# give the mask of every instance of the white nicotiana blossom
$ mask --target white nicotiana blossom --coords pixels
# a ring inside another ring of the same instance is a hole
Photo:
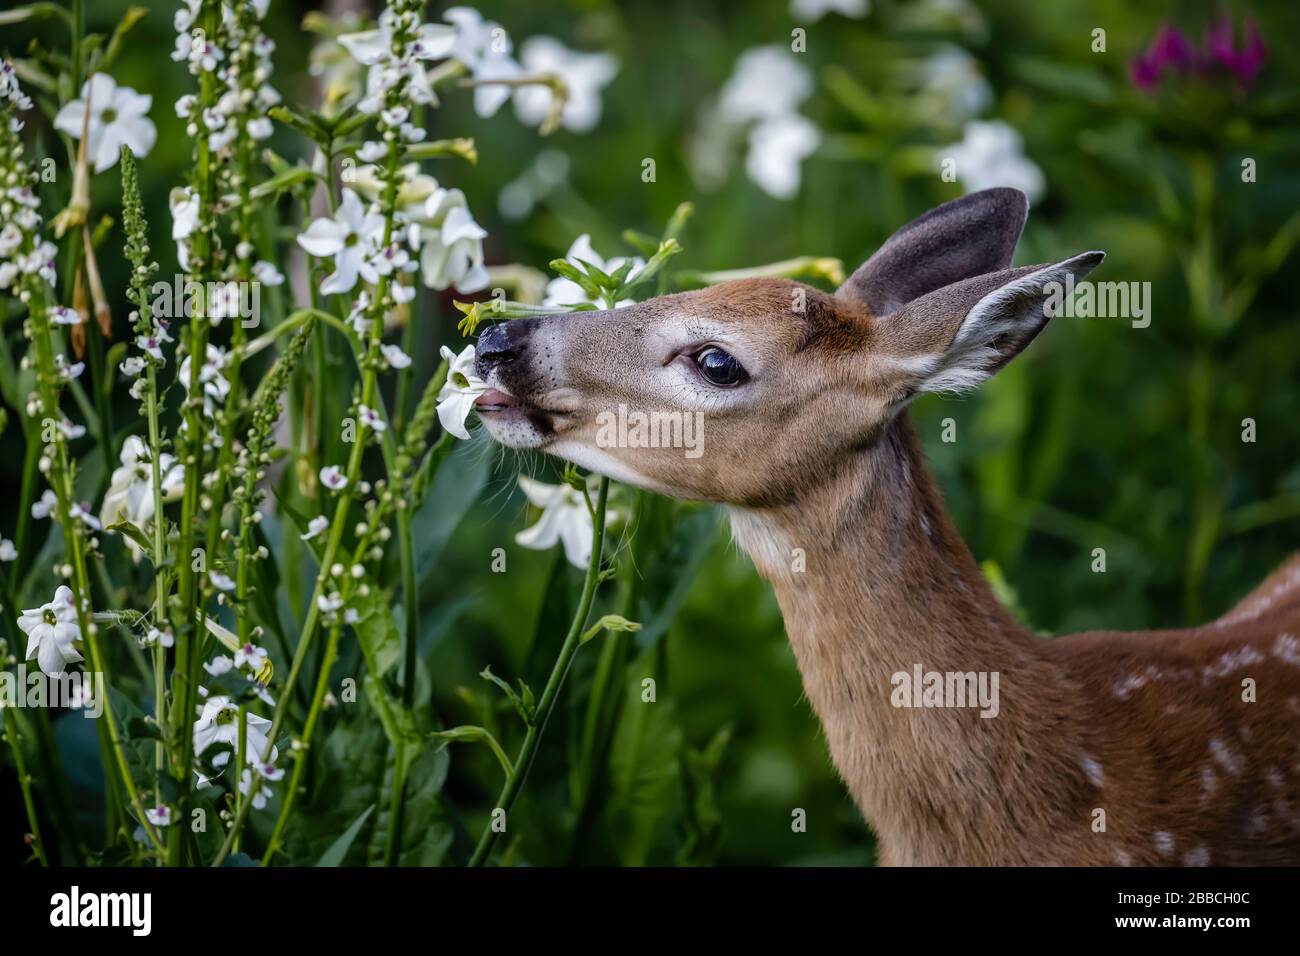
[[[311,519],[308,523],[308,531],[300,535],[300,539],[304,541],[311,540],[317,537],[321,534],[328,528],[330,523],[328,518],[323,515],[319,515]]]
[[[578,490],[568,484],[552,485],[519,475],[519,486],[531,504],[543,511],[535,524],[516,535],[515,540],[520,546],[541,551],[553,547],[557,542],[562,544],[567,560],[576,567],[586,569],[591,557],[594,526],[592,515],[585,496]],[[606,517],[609,522],[616,520],[618,514],[607,510]]]
[[[43,673],[54,675],[64,673],[69,663],[82,661],[84,657],[76,650],[75,643],[81,636],[71,589],[66,586],[59,586],[52,601],[38,608],[24,610],[18,620],[18,625],[28,637],[26,659],[36,659]]]
[[[101,507],[100,519],[105,526],[111,526],[121,521],[126,521],[142,529],[150,524],[155,515],[155,509],[152,459],[148,446],[137,436],[132,435],[125,440],[120,455],[120,465],[113,473]],[[183,494],[184,480],[184,467],[171,454],[161,453],[158,461],[161,479],[160,486],[163,501],[175,501]],[[134,541],[127,537],[133,548],[138,548]]]
[[[837,13],[850,18],[864,18],[871,9],[870,0],[790,0],[790,16],[796,20],[814,22],[820,19],[828,13]]]
[[[1023,154],[1023,139],[1015,128],[1000,120],[972,121],[966,124],[962,141],[939,150],[937,154],[938,161],[953,160],[956,175],[968,192],[1003,186],[1018,188],[1026,194],[1031,202],[1041,197],[1045,188],[1045,178],[1040,168]]]
[[[458,189],[438,189],[426,198],[422,215],[412,219],[409,229],[409,241],[419,251],[422,276],[426,286],[439,290],[454,286],[459,291],[466,294],[480,291],[488,286],[488,276],[484,263],[482,241],[488,234],[473,219],[463,193]]]
[[[442,347],[440,354],[449,364],[447,378],[438,396],[437,413],[442,427],[455,437],[465,440],[470,437],[465,424],[477,398],[488,390],[488,386],[475,372],[475,347],[471,343],[458,356],[447,346]]]
[[[378,282],[379,275],[372,260],[381,248],[385,223],[384,217],[379,212],[368,212],[355,191],[344,188],[341,201],[333,218],[319,218],[313,221],[297,240],[300,246],[312,256],[334,259],[335,271],[322,282],[321,291],[325,295],[349,292],[359,278],[372,284]]]
[[[601,92],[617,74],[619,66],[616,57],[605,53],[586,54],[572,50],[551,36],[537,36],[526,40],[521,49],[520,60],[525,74],[557,74],[563,81],[569,93],[560,116],[561,126],[577,133],[588,132],[598,124],[602,111]],[[518,87],[514,95],[515,110],[522,123],[533,126],[541,125],[552,110],[552,91],[538,84]]]
[[[251,802],[253,809],[258,810],[264,809],[268,801],[273,796],[273,792],[259,772],[255,779],[252,768],[245,768],[242,772],[239,785],[240,791],[245,798],[250,798],[251,792]]]
[[[239,707],[227,696],[210,697],[204,704],[200,716],[193,726],[194,752],[200,754],[215,744],[228,744],[233,748],[238,748],[239,730]],[[245,713],[246,747],[245,756],[248,763],[260,763],[266,751],[271,720],[252,713]],[[217,754],[211,762],[214,767],[221,768],[230,763],[231,753]],[[272,748],[270,760],[274,761],[278,754],[277,748]]]
[[[615,273],[629,260],[625,257],[613,257],[607,260],[597,253],[592,246],[589,234],[584,233],[573,242],[565,256],[565,260],[581,270],[583,263],[588,263],[607,274]],[[578,283],[562,276],[558,276],[548,281],[543,302],[544,306],[573,306],[588,302],[587,294]],[[646,264],[641,257],[631,257],[632,266],[627,277],[628,282],[639,274]],[[633,304],[635,300],[626,299],[615,302],[615,307],[622,307]]]
[[[323,486],[330,490],[335,491],[343,490],[348,485],[348,479],[339,466],[334,465],[330,465],[322,468],[319,474],[320,480]]]
[[[97,173],[109,169],[117,162],[122,145],[128,146],[137,157],[145,157],[156,142],[156,128],[148,116],[153,97],[119,85],[107,74],[96,73],[83,84],[80,99],[71,100],[60,109],[54,120],[55,127],[76,140],[80,140],[85,126],[87,155]]]
[[[690,150],[692,172],[698,184],[707,189],[719,185],[730,168],[733,145],[743,137],[748,144],[745,166],[750,179],[773,198],[790,199],[799,191],[802,162],[818,148],[822,138],[817,126],[797,111],[800,105],[813,93],[813,75],[786,46],[774,44],[751,48],[740,55],[716,102],[704,107]]]
[[[487,81],[516,79],[523,71],[513,56],[513,46],[507,32],[500,24],[484,20],[480,13],[471,7],[458,7],[448,8],[444,13],[444,19],[455,26],[456,32],[453,55],[464,64],[473,79],[481,84],[474,88],[474,105],[478,116],[486,118],[493,116],[510,97],[512,88],[504,83],[492,83]]]

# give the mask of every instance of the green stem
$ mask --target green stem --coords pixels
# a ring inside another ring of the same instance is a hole
[[[0,733],[10,745],[33,841],[32,848],[37,858],[43,866],[49,866],[33,797],[31,785],[32,781],[27,771],[21,743],[21,736],[17,727],[18,715],[15,709],[12,714],[7,710],[0,710]]]
[[[578,649],[600,578],[609,478],[601,478],[593,518],[593,534],[591,554],[578,607],[514,763],[514,769],[498,798],[497,809],[504,811],[507,819],[525,782],[558,695]],[[484,829],[470,862],[469,866],[480,866],[486,863],[500,833],[489,823]]]

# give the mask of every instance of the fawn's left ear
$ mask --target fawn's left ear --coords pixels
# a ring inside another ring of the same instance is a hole
[[[962,391],[982,383],[1023,350],[1043,328],[1062,303],[1071,275],[1075,281],[1086,275],[1104,259],[1105,253],[1094,250],[1051,265],[1009,269],[955,283],[916,299],[880,323],[880,351],[893,356],[906,373],[905,393],[908,397],[919,392]]]

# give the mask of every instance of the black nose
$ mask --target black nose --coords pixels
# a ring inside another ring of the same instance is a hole
[[[480,334],[476,348],[476,371],[480,377],[484,377],[493,369],[513,360],[521,350],[518,344],[512,340],[510,323],[502,322],[489,327]]]

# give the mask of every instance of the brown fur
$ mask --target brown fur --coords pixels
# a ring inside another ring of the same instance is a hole
[[[496,326],[480,339],[479,374],[522,404],[513,416],[485,415],[488,428],[504,444],[538,448],[640,487],[728,505],[735,536],[776,591],[809,700],[822,722],[832,758],[879,840],[882,861],[892,864],[1300,864],[1300,556],[1292,560],[1221,620],[1199,628],[1137,633],[1095,632],[1048,640],[1029,635],[996,600],[945,510],[904,407],[918,393],[969,387],[992,374],[1028,344],[1047,322],[1045,282],[1084,275],[1102,260],[1095,252],[1043,267],[1008,268],[1026,208],[1017,193],[996,189],[941,206],[899,233],[834,296],[780,279],[754,279],[661,298],[619,310],[550,316]],[[596,438],[596,416],[620,406],[704,414],[707,426],[704,454],[692,460],[673,448],[602,447]],[[906,708],[891,701],[893,674],[924,671],[998,674],[1000,711],[986,720],[974,707]],[[751,378],[738,388],[718,389],[701,380],[690,357],[713,345],[739,357]],[[1242,700],[1248,678],[1258,702]]]

